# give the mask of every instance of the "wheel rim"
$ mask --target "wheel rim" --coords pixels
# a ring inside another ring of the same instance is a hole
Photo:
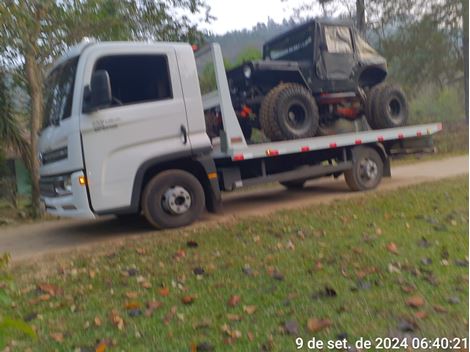
[[[372,159],[368,158],[364,158],[359,164],[359,176],[364,184],[371,184],[375,182],[378,176],[378,172],[379,172],[377,163]]]
[[[162,204],[164,210],[169,213],[175,215],[181,215],[185,213],[190,209],[192,201],[190,193],[183,187],[179,186],[173,186],[165,191],[163,195],[161,200]]]
[[[402,105],[400,101],[396,98],[395,97],[391,99],[390,100],[387,106],[387,110],[392,120],[397,124],[401,123],[403,117],[402,116]]]
[[[308,115],[306,107],[300,102],[294,102],[288,107],[287,112],[286,124],[289,129],[295,134],[299,134],[303,133],[307,130],[309,125],[307,115]]]

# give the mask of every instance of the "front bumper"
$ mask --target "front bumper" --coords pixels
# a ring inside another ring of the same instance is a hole
[[[59,194],[54,191],[54,184],[60,179],[64,177],[64,175],[58,176],[41,176],[40,184],[41,186],[41,200],[47,213],[57,216],[64,217],[84,218],[91,219],[95,218],[94,214],[91,210],[89,205],[86,187],[87,186],[79,184],[79,177],[84,175],[83,171],[78,171],[71,174],[71,192],[68,194]]]

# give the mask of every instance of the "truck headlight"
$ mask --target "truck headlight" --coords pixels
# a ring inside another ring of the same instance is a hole
[[[251,77],[252,71],[251,67],[249,65],[245,65],[243,68],[243,73],[246,79],[249,79]]]
[[[71,194],[72,190],[72,185],[71,176],[67,176],[64,180],[64,187],[65,191],[70,192]]]

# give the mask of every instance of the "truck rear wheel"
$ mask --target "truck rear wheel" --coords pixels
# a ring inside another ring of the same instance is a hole
[[[380,183],[383,175],[383,162],[381,157],[375,149],[368,147],[356,147],[352,149],[353,163],[353,167],[344,173],[346,182],[352,191],[361,191],[373,189]]]
[[[196,177],[186,171],[174,169],[161,172],[151,179],[144,189],[142,200],[142,206],[145,217],[153,226],[160,229],[180,227],[188,225],[195,221],[200,215],[204,209],[205,201],[204,191],[202,186]]]
[[[313,137],[317,132],[319,121],[319,114],[317,105],[314,98],[304,86],[298,84],[291,83],[287,84],[281,84],[272,89],[265,97],[261,105],[259,116],[261,128],[267,137],[274,141],[304,138]]]

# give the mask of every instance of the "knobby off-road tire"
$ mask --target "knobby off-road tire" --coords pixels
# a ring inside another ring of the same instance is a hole
[[[380,155],[375,149],[368,147],[360,146],[352,149],[353,163],[353,168],[344,172],[346,182],[352,191],[361,191],[373,189],[379,184],[383,176],[383,161]]]
[[[409,106],[405,95],[402,89],[397,85],[385,83],[381,83],[370,90],[366,104],[366,116],[369,124],[373,129],[392,128],[406,125],[409,113]]]
[[[203,188],[198,179],[186,171],[174,169],[161,172],[152,178],[146,186],[143,193],[142,202],[142,208],[145,216],[149,223],[158,229],[182,227],[190,224],[198,219],[204,208],[205,204],[205,197]]]
[[[317,105],[314,98],[304,86],[293,83],[281,84],[272,89],[264,98],[260,108],[259,119],[261,127],[265,135],[273,141],[306,138],[315,136],[318,128],[319,120],[319,114]]]

